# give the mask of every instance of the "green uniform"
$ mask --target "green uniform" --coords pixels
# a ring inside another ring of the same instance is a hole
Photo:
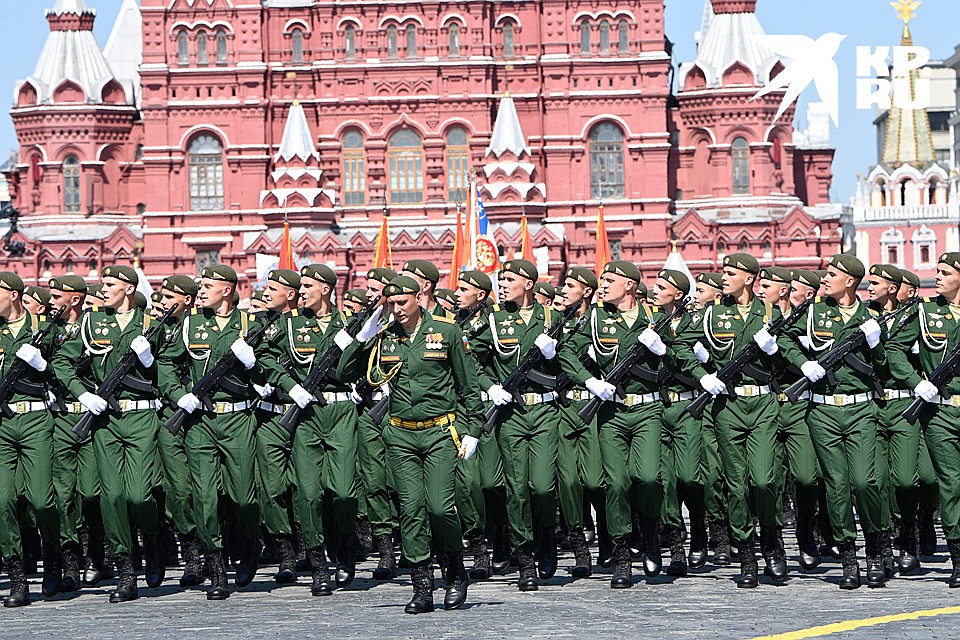
[[[397,525],[397,511],[394,503],[395,487],[389,469],[383,437],[384,423],[376,424],[366,411],[360,411],[358,418],[358,467],[362,484],[366,515],[371,524],[373,536],[386,536],[391,534]],[[380,393],[374,393],[374,402],[381,398]]]

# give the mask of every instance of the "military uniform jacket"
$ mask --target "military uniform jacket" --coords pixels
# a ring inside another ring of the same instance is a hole
[[[952,312],[946,299],[942,295],[931,298],[925,298],[913,309],[906,313],[901,328],[891,332],[887,353],[891,378],[902,382],[901,387],[913,390],[922,379],[926,378],[960,342],[960,319]],[[945,387],[950,395],[960,395],[960,377],[954,377]]]
[[[692,348],[687,348],[680,338],[688,333],[693,333],[697,338],[694,343],[702,338],[700,323],[702,316],[684,312],[676,324],[672,323],[660,333],[661,338],[668,347],[667,367],[661,367],[661,380],[667,390],[678,393],[686,392],[692,390],[701,391],[697,378],[692,377],[690,372],[693,364],[690,360],[692,353]],[[683,349],[674,348],[674,345],[683,345]]]
[[[423,421],[456,412],[458,432],[479,438],[484,408],[480,399],[475,366],[470,362],[468,352],[470,344],[458,326],[448,318],[437,318],[428,313],[424,313],[419,330],[411,340],[397,322],[391,322],[369,343],[352,342],[341,357],[338,376],[339,380],[355,380],[368,375],[375,384],[387,379],[390,385],[389,404],[389,416],[408,421]]]
[[[158,359],[163,373],[160,377],[160,388],[164,395],[175,403],[184,395],[225,355],[231,351],[231,346],[236,340],[257,330],[260,324],[255,315],[236,309],[232,311],[223,329],[219,328],[216,315],[212,309],[194,309],[181,320],[178,339],[171,342],[161,353]],[[238,360],[226,375],[241,387],[237,391],[229,390],[219,385],[215,386],[209,397],[212,402],[236,403],[258,398],[250,383],[261,385],[266,383],[265,371],[259,361],[249,371]],[[181,367],[185,367],[189,374],[189,384],[182,383],[180,375]],[[256,349],[259,345],[250,345]]]
[[[24,369],[23,374],[18,381],[8,403],[46,401],[48,386],[56,382],[55,372],[50,363],[56,340],[56,331],[51,331],[39,349],[49,365],[42,373],[28,365]],[[0,377],[5,376],[16,359],[16,353],[22,345],[30,343],[36,331],[45,326],[47,321],[45,316],[35,316],[25,311],[25,321],[18,332],[14,334],[5,320],[0,317]]]
[[[68,322],[62,318],[58,320],[56,330],[51,332],[53,336],[53,352],[51,356],[61,349],[63,345],[77,337],[81,326],[82,314],[76,322]],[[88,391],[95,392],[95,387],[91,377],[91,357],[81,358],[79,362],[75,362],[74,366],[80,378],[81,382]],[[65,400],[72,395],[65,387],[63,382],[58,376],[51,391],[56,395],[58,402]]]
[[[287,393],[296,385],[302,383],[312,369],[313,365],[319,362],[330,347],[334,345],[334,338],[339,331],[345,327],[344,313],[334,309],[325,333],[321,330],[315,312],[309,309],[297,309],[285,313],[278,321],[267,330],[262,348],[258,349],[258,353],[264,353],[260,360],[264,367],[269,383]],[[320,392],[345,392],[350,390],[349,385],[328,377],[327,382]],[[335,376],[337,362],[334,362],[334,370],[330,373]]]

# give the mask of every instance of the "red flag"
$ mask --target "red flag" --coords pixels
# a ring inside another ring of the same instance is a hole
[[[521,237],[522,245],[521,250],[522,258],[535,263],[535,261],[528,225],[527,218],[525,214],[522,214],[521,233]]]
[[[463,268],[466,261],[464,255],[467,249],[461,212],[458,207],[457,213],[456,234],[455,242],[451,264],[449,280],[449,288],[453,290],[457,289],[459,279],[459,275]]]
[[[284,224],[280,250],[279,269],[296,270],[294,259],[292,243],[289,225],[285,220]]]
[[[598,277],[602,274],[604,266],[611,260],[610,248],[603,213],[603,205],[601,200],[598,212],[596,235],[596,272]]]
[[[393,269],[392,254],[389,236],[388,219],[385,215],[382,221],[381,229],[378,234],[376,243],[375,252],[374,266],[378,268],[388,267],[387,268]]]

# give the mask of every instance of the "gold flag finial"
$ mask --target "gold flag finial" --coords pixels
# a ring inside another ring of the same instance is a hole
[[[891,2],[890,5],[897,13],[903,24],[908,25],[911,19],[915,17],[917,8],[921,5],[921,0],[898,0],[895,2]]]

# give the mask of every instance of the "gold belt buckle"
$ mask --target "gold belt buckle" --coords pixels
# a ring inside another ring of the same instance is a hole
[[[79,413],[83,412],[83,408],[81,403],[77,402],[73,402],[75,403],[71,403],[71,408],[70,412],[73,413]]]
[[[883,399],[884,401],[888,401],[892,399],[892,393],[889,389],[884,391]]]
[[[846,397],[842,394],[834,394],[834,402],[835,406],[845,406],[846,402]]]
[[[754,386],[750,385],[747,385],[743,387],[743,392],[744,397],[752,397],[755,395],[755,391]]]
[[[24,401],[16,402],[16,413],[26,413],[28,410],[28,403]]]
[[[668,399],[672,402],[679,402],[680,400],[680,394],[676,392],[672,391],[668,392]]]
[[[788,399],[785,393],[779,393],[777,396],[778,401],[781,402],[786,402]]]
[[[227,403],[223,402],[217,402],[214,407],[214,413],[221,414],[226,413]]]
[[[950,406],[956,407],[960,407],[960,395],[953,395],[950,399]]]
[[[129,401],[125,400],[120,400],[118,404],[119,404],[120,410],[121,412],[125,412],[129,410],[128,409]]]

